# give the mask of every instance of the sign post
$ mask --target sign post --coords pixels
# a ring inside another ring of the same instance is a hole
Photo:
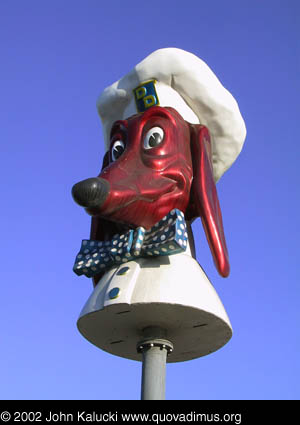
[[[142,354],[143,358],[142,362],[142,374],[141,397],[142,400],[165,400],[166,375],[166,363],[168,354],[173,351],[173,344],[169,341],[163,338],[165,335],[165,331],[156,327],[149,327],[144,330],[145,339],[140,341],[137,346],[137,351]]]

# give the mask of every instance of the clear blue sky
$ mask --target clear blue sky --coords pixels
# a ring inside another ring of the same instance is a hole
[[[218,183],[218,187],[231,263],[231,275],[226,279],[219,277],[214,267],[200,221],[194,223],[194,233],[197,243],[197,256],[220,296],[230,317],[234,332],[233,337],[227,345],[213,354],[193,361],[167,365],[167,399],[299,399],[299,294],[299,145],[299,60],[300,4],[298,0],[187,1],[153,0],[149,3],[137,1],[63,0],[6,0],[0,4],[1,79],[0,126],[1,154],[1,293],[1,399],[139,399],[141,363],[115,357],[94,347],[79,334],[76,327],[77,316],[92,290],[91,282],[84,277],[78,277],[71,271],[81,240],[89,236],[90,219],[72,200],[70,192],[74,182],[99,174],[104,152],[102,130],[94,103],[104,88],[121,77],[151,52],[162,47],[178,47],[192,52],[206,61],[238,101],[248,132],[244,148],[237,161]]]

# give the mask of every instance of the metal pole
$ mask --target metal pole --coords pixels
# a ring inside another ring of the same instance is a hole
[[[172,352],[173,346],[171,342],[163,338],[165,332],[159,328],[149,327],[144,330],[145,339],[139,342],[137,346],[137,351],[143,354],[142,374],[141,397],[142,400],[165,400],[165,387],[166,365],[167,355]]]

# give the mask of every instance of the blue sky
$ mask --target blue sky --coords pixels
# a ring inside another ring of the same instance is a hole
[[[104,152],[101,124],[96,111],[96,99],[105,87],[120,78],[151,52],[162,47],[179,47],[200,56],[209,65],[238,101],[248,132],[244,148],[237,161],[217,184],[231,263],[231,275],[226,279],[219,277],[214,267],[200,220],[193,223],[198,259],[213,283],[224,304],[235,332],[230,342],[220,350],[208,356],[187,362],[167,365],[167,399],[295,399],[299,398],[299,188],[299,2],[288,0],[203,1],[199,0],[138,2],[87,0],[12,0],[0,2],[1,92],[0,114],[2,219],[1,278],[1,381],[0,398],[5,399],[138,399],[140,394],[141,363],[115,357],[94,347],[79,334],[76,327],[77,317],[92,289],[91,282],[84,277],[79,278],[71,271],[81,240],[89,236],[90,219],[72,200],[70,192],[74,182],[99,174]]]

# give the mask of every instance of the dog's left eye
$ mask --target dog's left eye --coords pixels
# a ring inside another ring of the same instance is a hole
[[[144,139],[144,147],[145,149],[149,149],[153,148],[157,146],[163,141],[164,135],[164,131],[159,127],[152,127],[147,133]]]
[[[112,148],[111,149],[111,153],[112,161],[116,161],[122,154],[124,152],[125,148],[124,142],[121,140],[116,140],[113,144]]]

